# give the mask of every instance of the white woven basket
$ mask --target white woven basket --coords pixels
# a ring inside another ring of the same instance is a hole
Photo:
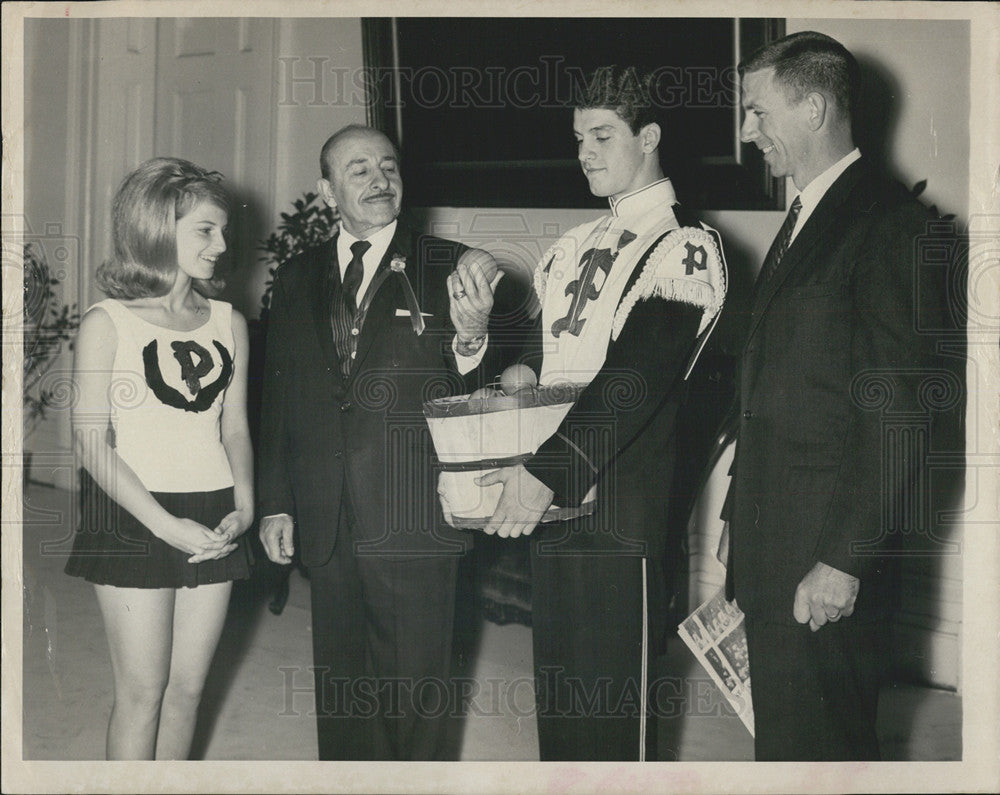
[[[482,528],[494,513],[502,491],[502,485],[478,486],[474,481],[486,472],[523,462],[556,431],[582,389],[582,385],[568,384],[523,391],[513,396],[500,396],[470,401],[467,395],[434,400],[424,404],[424,411],[436,452],[443,468],[439,477],[438,492],[445,515],[455,527]],[[586,502],[578,508],[566,509],[552,506],[541,521],[553,521],[592,512],[595,504]]]

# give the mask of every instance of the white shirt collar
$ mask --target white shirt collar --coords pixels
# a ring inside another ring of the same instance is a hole
[[[825,194],[849,166],[861,157],[859,149],[855,148],[815,178],[800,192],[799,196],[801,207],[791,239],[794,239]]]
[[[665,177],[623,196],[619,199],[609,198],[609,202],[612,213],[616,218],[638,217],[654,207],[671,206],[676,203],[676,196],[669,178]]]
[[[363,256],[364,272],[362,281],[358,291],[358,302],[363,298],[368,287],[393,238],[399,221],[394,220],[389,224],[363,240],[372,244]],[[341,222],[340,230],[337,240],[337,256],[341,279],[345,276],[347,268],[352,258],[351,245],[360,239],[347,231]]]

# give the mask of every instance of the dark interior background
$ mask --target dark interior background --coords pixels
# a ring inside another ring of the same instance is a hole
[[[778,20],[717,18],[697,19],[517,19],[399,18],[396,23],[400,78],[397,86],[388,78],[392,39],[389,20],[367,19],[369,45],[367,56],[378,90],[373,116],[395,138],[397,112],[405,150],[404,177],[412,206],[541,207],[586,208],[603,206],[603,201],[592,196],[579,172],[570,111],[574,92],[597,66],[624,62],[655,75],[654,102],[663,134],[660,152],[663,165],[690,207],[709,209],[780,209],[782,187],[770,177],[756,149],[738,143],[739,110],[735,53],[748,53],[781,31]]]

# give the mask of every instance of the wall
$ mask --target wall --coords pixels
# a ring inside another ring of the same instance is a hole
[[[69,53],[69,36],[66,27],[44,32],[36,26],[29,26],[25,35],[24,87],[26,96],[45,96],[47,101],[26,107],[24,119],[24,156],[26,167],[39,162],[58,162],[62,160],[67,138],[66,106],[68,86],[64,77],[67,70]],[[63,283],[60,290],[71,304],[74,299],[76,276],[79,265],[79,248],[66,225],[65,202],[65,182],[55,174],[51,174],[32,191],[26,191],[23,216],[15,227],[24,231],[25,239],[39,246]],[[53,423],[43,423],[35,432],[27,445],[42,450],[52,449],[67,431]],[[68,236],[73,241],[68,268],[58,266],[55,254],[57,241],[64,241]],[[68,366],[69,358],[64,353],[54,367],[61,368]],[[43,49],[36,45],[43,36],[48,46]]]
[[[66,77],[69,67],[69,28],[58,21],[36,21],[25,28],[25,96],[30,97],[44,97],[44,101],[26,102],[24,121],[25,166],[47,163],[64,165],[67,136],[67,98],[69,86]],[[44,178],[33,181],[25,196],[25,220],[30,233],[39,234],[47,225],[64,223],[65,183],[55,171],[45,173]]]
[[[69,28],[55,21],[37,20],[25,26],[24,71],[25,106],[24,123],[24,160],[27,179],[24,194],[24,217],[17,223],[27,239],[37,245],[44,254],[54,277],[61,279],[56,294],[64,303],[72,304],[78,301],[78,285],[84,253],[82,230],[74,223],[77,216],[71,209],[68,187],[80,178],[79,170],[69,166],[66,155],[71,136],[69,107],[70,85],[66,78],[72,51]],[[56,410],[48,412],[49,419],[42,422],[25,442],[25,449],[35,451],[34,458],[42,476],[51,481],[54,472],[66,475],[62,468],[66,456],[59,454],[70,447],[69,421]],[[64,349],[44,380],[47,386],[71,367],[71,353]],[[26,101],[30,97],[44,98],[40,101]]]
[[[319,152],[326,139],[339,128],[350,123],[366,123],[363,93],[354,87],[363,65],[361,24],[359,19],[280,19],[278,31],[277,60],[275,67],[276,128],[275,137],[276,178],[272,205],[276,213],[270,224],[277,225],[278,213],[290,211],[292,202],[308,191],[315,192],[319,172]],[[253,266],[249,295],[260,297],[267,277],[267,266],[259,263]],[[261,238],[271,233],[269,228],[262,231]],[[256,313],[256,303],[247,310]]]
[[[885,160],[891,172],[908,186],[926,178],[928,186],[921,200],[936,204],[942,213],[954,213],[964,222],[969,216],[969,151],[970,79],[970,23],[966,21],[914,20],[787,19],[786,33],[813,29],[836,38],[855,54],[863,69],[869,101],[866,113],[876,131],[885,137]]]
[[[284,199],[289,202],[305,190],[314,191],[319,172],[319,150],[330,134],[348,123],[365,123],[363,96],[347,86],[363,67],[360,19],[284,19],[279,22],[278,58],[286,61],[277,65],[276,86],[277,145],[276,150],[277,177],[275,195],[279,203]]]

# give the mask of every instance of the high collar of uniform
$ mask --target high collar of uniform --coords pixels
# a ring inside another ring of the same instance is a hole
[[[665,177],[637,190],[629,193],[618,199],[610,198],[609,202],[612,213],[616,218],[624,218],[635,217],[643,214],[654,207],[671,206],[676,203],[676,196],[669,178]]]

